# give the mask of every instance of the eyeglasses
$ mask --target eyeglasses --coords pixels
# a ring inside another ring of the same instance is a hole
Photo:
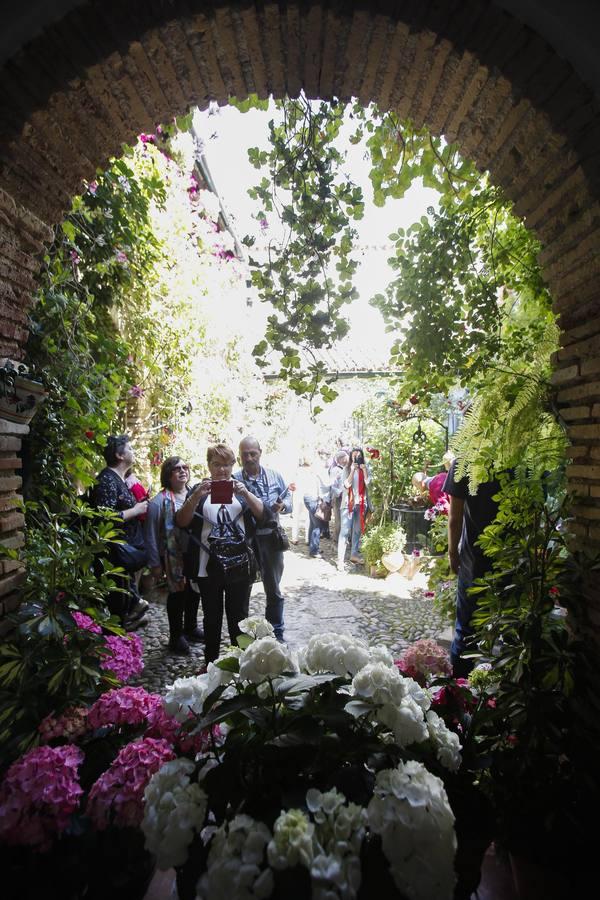
[[[184,472],[188,472],[189,471],[189,467],[185,465],[178,465],[173,467],[172,471],[176,472],[180,471]]]

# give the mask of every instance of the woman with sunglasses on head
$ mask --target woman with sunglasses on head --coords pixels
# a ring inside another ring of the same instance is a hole
[[[175,515],[187,498],[190,475],[189,467],[179,456],[172,456],[164,461],[161,468],[161,490],[148,505],[148,514],[144,525],[145,539],[152,575],[157,579],[165,573],[168,585],[167,610],[169,626],[169,650],[174,653],[185,654],[190,653],[189,642],[201,642],[205,636],[197,623],[199,597],[191,588],[183,573],[183,558],[185,535],[175,524]]]

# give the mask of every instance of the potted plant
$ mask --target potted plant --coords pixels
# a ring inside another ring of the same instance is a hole
[[[460,740],[431,708],[431,696],[397,669],[388,651],[344,634],[320,634],[296,652],[275,641],[270,624],[260,618],[242,621],[238,648],[232,648],[201,676],[177,680],[166,692],[164,709],[194,735],[218,724],[225,727],[224,736],[205,747],[199,755],[181,754],[153,776],[146,790],[142,827],[160,868],[177,867],[179,897],[250,896],[305,900],[309,896],[419,900],[453,898],[456,883],[454,817],[443,782],[460,768]]]
[[[10,360],[6,360],[0,370],[0,417],[21,424],[28,424],[31,420],[41,402],[48,396],[42,383],[28,376],[26,367],[20,364],[16,366]]]
[[[384,565],[384,557],[391,557],[402,552],[406,542],[406,536],[403,528],[398,524],[391,522],[385,522],[378,525],[368,527],[362,539],[361,550],[366,563],[369,567],[372,575],[384,577],[388,574],[389,569]],[[399,569],[402,563],[400,560]]]
[[[495,807],[498,826],[497,839],[508,849],[517,874],[527,871],[529,883],[520,889],[519,897],[563,898],[590,868],[594,847],[588,824],[599,799],[596,769],[600,741],[598,731],[598,676],[585,645],[576,639],[569,620],[581,604],[582,569],[568,549],[563,508],[544,497],[543,484],[529,474],[517,474],[503,480],[497,520],[484,531],[480,544],[495,564],[492,573],[478,585],[478,604],[474,619],[477,632],[479,655],[492,664],[487,688],[489,703],[481,705],[476,722],[477,739],[482,753],[490,759],[483,781]],[[585,563],[600,570],[598,560]],[[533,888],[530,873],[534,872],[537,887]]]
[[[12,763],[0,781],[0,854],[7,900],[37,897],[103,900],[107,895],[122,900],[143,900],[155,868],[154,856],[146,849],[140,826],[144,805],[144,791],[152,775],[181,751],[199,752],[207,738],[203,735],[187,736],[179,722],[164,713],[162,697],[139,688],[123,687],[103,693],[91,706],[70,707],[58,715],[48,715],[40,724],[37,735],[41,745],[32,748]]]

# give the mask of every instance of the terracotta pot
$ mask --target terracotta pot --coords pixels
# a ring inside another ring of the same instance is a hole
[[[370,565],[370,576],[376,578],[382,578],[386,577],[388,573],[387,569],[380,566]]]

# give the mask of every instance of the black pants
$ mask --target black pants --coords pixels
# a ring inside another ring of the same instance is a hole
[[[234,645],[240,633],[238,625],[240,621],[248,616],[249,600],[252,587],[252,582],[245,581],[226,585],[219,576],[210,575],[198,579],[204,619],[205,645],[205,662],[213,662],[219,655],[224,609],[226,615],[230,641]]]
[[[167,600],[167,611],[169,626],[169,637],[172,642],[176,641],[181,635],[193,632],[197,627],[197,613],[200,600],[199,596],[189,585],[182,591],[169,593]]]

